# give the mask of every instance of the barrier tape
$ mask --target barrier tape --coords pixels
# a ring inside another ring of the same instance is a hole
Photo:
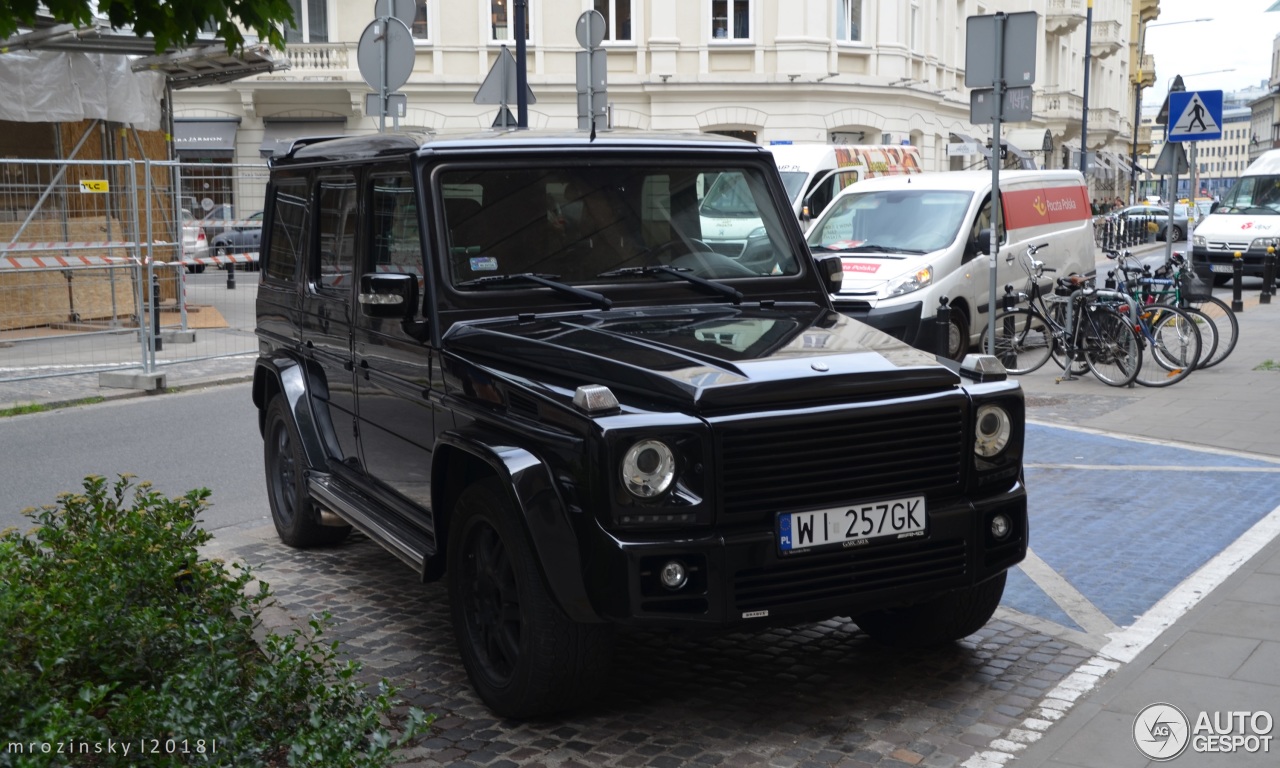
[[[202,220],[188,221],[184,226],[198,225],[202,228],[235,227],[248,227],[261,228],[262,224],[262,219],[252,220],[218,220],[212,219],[206,220]]]
[[[78,242],[34,242],[0,243],[0,251],[64,250],[103,249],[133,248],[147,245],[144,243],[117,241],[91,242],[84,241]]]
[[[134,263],[133,257],[81,256],[29,256],[27,257],[0,257],[0,269],[32,269],[71,268],[85,266],[109,266],[130,264]]]

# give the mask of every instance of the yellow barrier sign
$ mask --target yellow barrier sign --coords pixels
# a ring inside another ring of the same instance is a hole
[[[80,180],[80,191],[86,193],[105,193],[109,191],[109,184],[107,180]]]

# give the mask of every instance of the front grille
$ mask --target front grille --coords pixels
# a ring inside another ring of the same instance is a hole
[[[722,460],[720,521],[726,523],[764,521],[779,511],[823,508],[879,498],[925,494],[932,498],[959,493],[968,459],[963,401],[948,397],[946,401],[909,402],[886,408],[883,404],[791,418],[715,425]]]
[[[922,545],[912,544],[869,548],[832,556],[798,555],[769,567],[742,571],[736,574],[733,582],[735,611],[744,612],[786,607],[797,608],[807,603],[859,596],[874,591],[963,576],[966,571],[966,554],[964,540],[954,539]]]

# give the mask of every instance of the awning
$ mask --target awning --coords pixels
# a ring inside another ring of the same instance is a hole
[[[950,132],[949,141],[947,151],[948,156],[969,156],[980,153],[984,154],[988,154],[983,146],[982,142],[975,138],[964,133]]]
[[[236,133],[240,122],[239,118],[207,119],[194,119],[174,118],[174,150],[185,155],[220,159],[224,158],[229,159],[234,156]]]
[[[345,120],[334,120],[320,119],[316,120],[269,120],[264,122],[264,138],[259,150],[262,157],[268,157],[277,152],[285,152],[295,139],[317,136],[340,136],[346,133]]]
[[[1010,131],[1004,135],[1004,140],[1028,153],[1042,152],[1047,153],[1052,152],[1053,147],[1051,134],[1048,129],[1034,128],[1025,128]]]

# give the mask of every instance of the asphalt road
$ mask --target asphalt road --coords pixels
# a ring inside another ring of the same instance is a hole
[[[0,529],[13,525],[25,530],[28,525],[20,510],[56,502],[59,493],[80,490],[84,476],[98,474],[113,480],[120,473],[131,473],[173,497],[204,486],[212,490],[211,507],[205,515],[205,528],[216,533],[219,529],[270,524],[262,467],[261,440],[256,429],[256,418],[248,382],[155,396],[120,400],[0,419],[0,437],[4,458],[0,463]]]

